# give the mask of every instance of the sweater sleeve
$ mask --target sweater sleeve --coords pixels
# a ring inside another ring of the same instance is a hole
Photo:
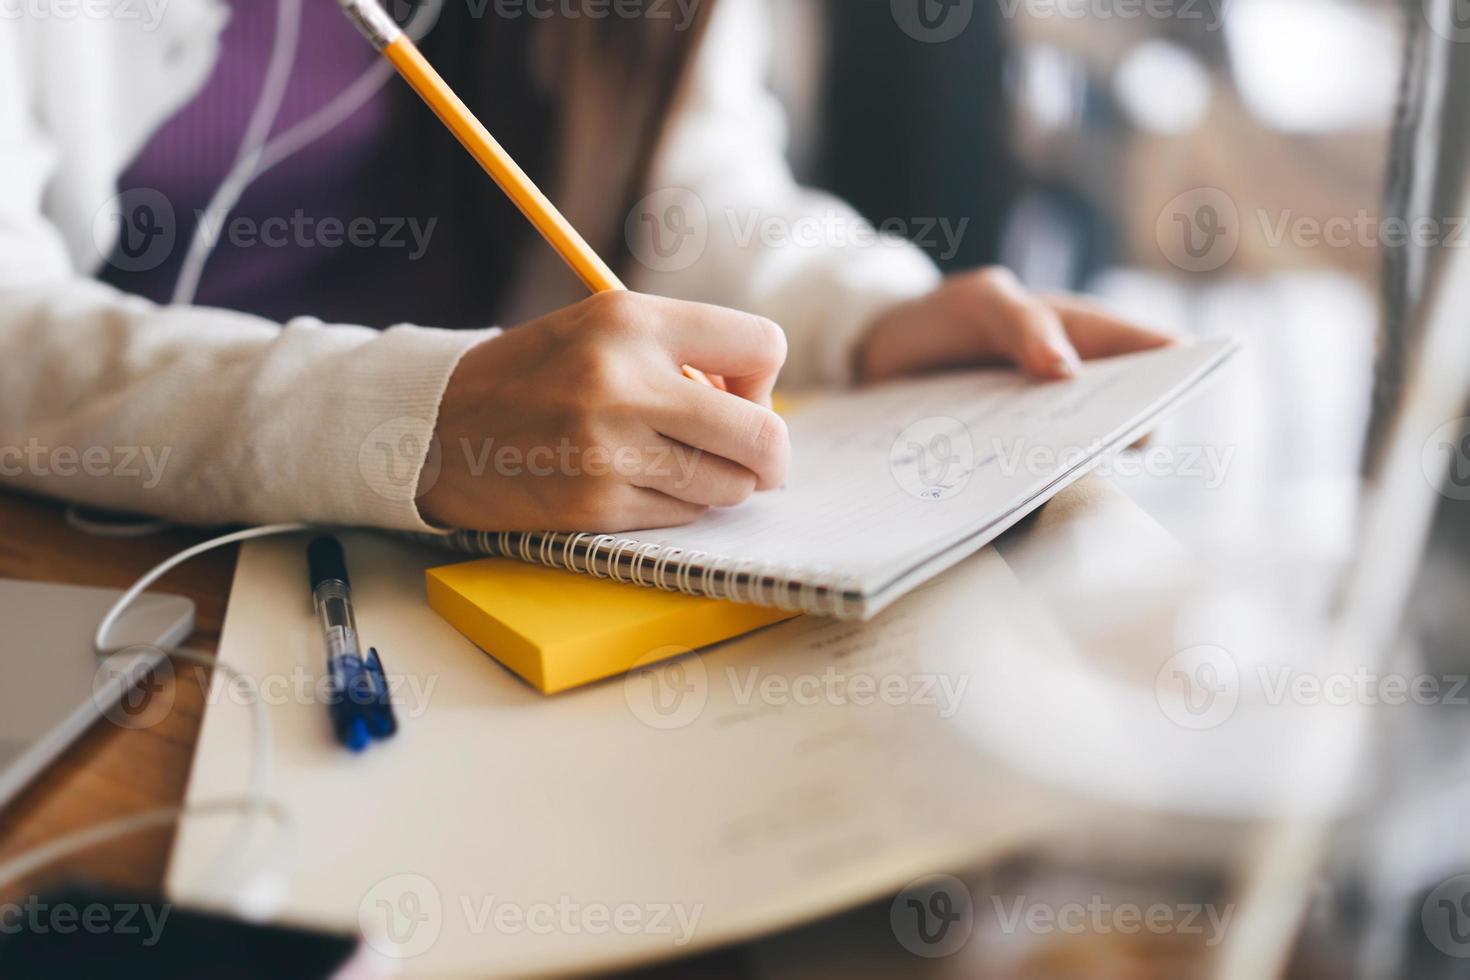
[[[237,313],[193,307],[161,307],[121,293],[76,269],[58,229],[46,219],[42,203],[55,167],[55,149],[30,110],[16,31],[0,30],[0,291],[0,483],[92,505],[143,512],[192,523],[305,521],[428,531],[414,500],[423,467],[438,465],[431,439],[442,393],[461,356],[494,331],[454,332],[406,325],[385,331],[299,319],[283,325]]]
[[[798,186],[786,161],[787,125],[783,109],[766,84],[770,44],[770,15],[765,0],[722,0],[715,7],[707,37],[656,156],[647,195],[627,219],[628,240],[636,261],[631,285],[641,291],[720,304],[766,315],[785,328],[791,350],[781,384],[789,389],[851,382],[855,349],[866,328],[885,309],[933,290],[941,279],[939,271],[919,249],[903,239],[880,234],[848,205],[833,196]]]

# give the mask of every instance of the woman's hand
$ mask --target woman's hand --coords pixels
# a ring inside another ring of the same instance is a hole
[[[1011,273],[998,267],[954,276],[929,295],[895,307],[880,318],[867,333],[858,354],[858,374],[862,381],[878,381],[933,369],[1012,362],[1040,379],[1065,379],[1080,371],[1081,361],[1159,347],[1173,342],[1167,335],[1132,325],[1077,297],[1037,296],[1028,292]]]
[[[454,373],[442,399],[436,433],[441,459],[437,474],[428,466],[417,497],[424,519],[441,526],[497,530],[568,530],[609,533],[692,522],[711,507],[737,505],[756,491],[782,485],[791,455],[786,425],[770,408],[770,393],[786,355],[785,335],[769,320],[721,308],[626,293],[603,294],[491,339],[468,352]],[[682,376],[684,364],[725,377],[729,392],[717,391]]]

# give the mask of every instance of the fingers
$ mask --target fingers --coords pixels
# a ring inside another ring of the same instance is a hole
[[[1112,315],[1098,305],[1080,297],[1070,296],[1049,296],[1045,301],[1061,318],[1071,341],[1083,358],[1090,359],[1107,357],[1166,346],[1175,342],[1175,338],[1161,332],[1136,325]]]
[[[711,305],[662,301],[671,304],[664,314],[660,340],[678,364],[691,366],[707,374],[723,377],[730,393],[767,406],[778,375],[786,359],[787,347],[785,335],[777,325],[765,318]]]
[[[975,283],[981,294],[985,326],[992,334],[992,343],[1033,376],[1044,379],[1063,379],[1076,376],[1082,370],[1079,353],[1070,340],[1060,315],[1044,301],[1028,292],[1011,273],[993,268],[978,275]]]
[[[610,509],[603,525],[579,529],[591,533],[604,533],[611,534],[685,525],[698,520],[707,512],[707,507],[691,503],[652,489],[628,486],[617,507]]]
[[[665,404],[651,412],[648,421],[662,435],[676,442],[721,458],[750,472],[755,477],[757,490],[779,489],[787,479],[791,453],[789,435],[784,421],[771,410],[734,394],[689,384],[681,384],[668,392]]]
[[[632,481],[635,486],[658,491],[670,497],[703,507],[731,507],[742,503],[756,491],[757,477],[753,472],[728,460],[671,440],[661,440],[662,444],[648,459],[648,465]]]

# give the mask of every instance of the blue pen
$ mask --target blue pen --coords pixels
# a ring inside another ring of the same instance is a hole
[[[323,631],[330,684],[328,710],[334,732],[340,742],[354,752],[363,751],[372,740],[390,738],[397,730],[385,675],[377,649],[370,649],[366,659],[361,653],[344,553],[339,541],[332,537],[319,537],[309,545],[307,554],[314,608]]]

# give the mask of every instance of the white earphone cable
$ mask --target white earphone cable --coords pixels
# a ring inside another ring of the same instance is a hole
[[[107,638],[117,620],[145,589],[174,567],[200,554],[216,548],[256,538],[309,530],[310,524],[278,524],[245,529],[206,541],[181,551],[153,568],[133,584],[111,608],[100,623],[94,635],[94,647],[101,656],[116,652],[109,648]]]
[[[272,769],[271,722],[253,678],[218,658],[178,649],[165,652],[172,657],[223,671],[229,679],[246,685],[252,710],[254,742],[245,797],[202,802],[186,807],[165,807],[97,824],[22,852],[0,864],[0,888],[64,857],[107,841],[200,816],[240,812],[245,818],[228,846],[223,848],[207,879],[211,889],[217,887],[234,857],[245,856],[258,819],[270,817],[284,832],[291,828],[285,808],[269,798]],[[271,141],[269,137],[283,104],[301,35],[302,0],[278,0],[276,40],[259,100],[253,110],[234,165],[209,202],[206,215],[228,215],[254,179],[318,140],[361,108],[394,74],[386,62],[377,63],[321,109]],[[223,535],[181,551],[141,576],[107,612],[94,634],[94,648],[100,657],[112,654],[108,637],[118,621],[145,590],[174,567],[215,548],[259,538],[310,530],[310,524],[265,525]],[[195,298],[211,248],[206,223],[201,220],[190,241],[172,299],[174,305],[191,305]],[[101,537],[141,537],[168,527],[163,520],[113,526],[84,518],[74,503],[63,512],[66,522],[75,529]],[[416,9],[404,30],[417,41],[434,25],[442,9],[443,0],[427,0]]]
[[[366,104],[394,74],[391,64],[379,60],[325,106],[271,140],[270,131],[278,117],[300,36],[300,0],[280,0],[278,11],[278,38],[262,91],[235,163],[209,204],[206,215],[226,217],[254,180],[326,135]],[[203,220],[194,230],[172,300],[175,305],[193,304],[212,246]],[[442,11],[443,0],[427,0],[416,8],[403,30],[412,38],[419,41],[434,25]],[[222,219],[207,224],[222,228]]]
[[[210,201],[192,236],[172,298],[173,305],[190,305],[196,295],[211,245],[207,230],[215,222],[205,219],[226,215],[233,209],[255,176],[255,168],[283,105],[300,39],[302,23],[302,0],[278,0],[276,38],[259,98],[252,112],[233,167]]]
[[[168,656],[222,671],[231,681],[244,685],[252,712],[253,744],[248,771],[246,795],[241,798],[209,801],[186,807],[166,807],[105,822],[47,842],[0,863],[0,888],[62,857],[107,841],[155,827],[167,826],[193,816],[237,812],[244,818],[206,875],[206,885],[213,894],[222,894],[222,884],[232,872],[240,872],[236,860],[248,856],[250,840],[261,817],[269,817],[285,832],[291,828],[285,808],[270,799],[273,760],[270,718],[253,678],[223,660],[189,650],[164,651]],[[279,524],[241,530],[206,541],[174,555],[140,577],[106,613],[93,639],[97,655],[107,656],[130,647],[113,648],[109,641],[111,630],[146,588],[174,567],[209,550],[248,540],[309,530],[306,524]]]

